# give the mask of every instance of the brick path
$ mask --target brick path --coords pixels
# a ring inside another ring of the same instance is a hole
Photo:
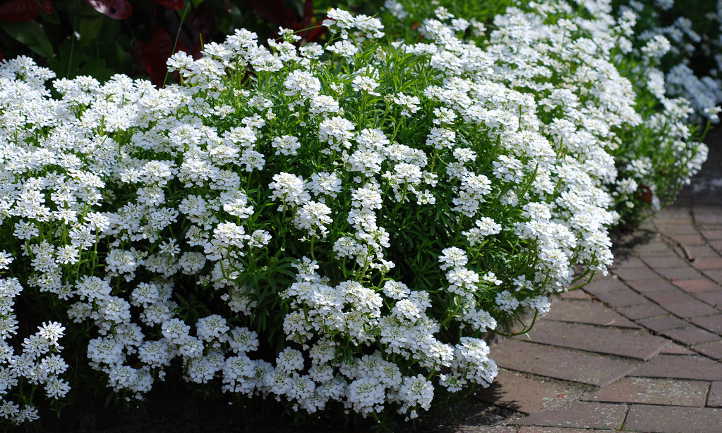
[[[681,206],[665,209],[639,231],[652,239],[634,248],[627,257],[619,261],[609,276],[597,279],[582,290],[567,293],[555,301],[549,314],[528,335],[504,340],[493,347],[492,354],[502,368],[496,385],[482,395],[482,399],[495,405],[514,409],[519,413],[496,426],[459,426],[458,432],[479,433],[572,433],[610,431],[677,433],[722,432],[722,276],[722,195],[704,191],[708,199],[694,201],[695,193],[686,194]],[[710,163],[717,163],[721,151],[717,151]],[[710,177],[710,168],[702,175]]]

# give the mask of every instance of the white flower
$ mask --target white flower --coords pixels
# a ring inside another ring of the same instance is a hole
[[[45,322],[39,327],[38,334],[47,341],[51,344],[57,346],[60,338],[64,335],[65,329],[60,323],[56,322]]]
[[[296,155],[298,150],[301,146],[301,145],[297,137],[293,136],[286,135],[274,138],[271,143],[272,147],[276,149],[275,152],[276,155],[290,155],[288,156]]]
[[[273,176],[273,182],[269,183],[269,187],[272,191],[271,197],[272,199],[281,201],[283,204],[291,206],[298,206],[308,201],[310,197],[308,193],[305,191],[303,178],[289,173],[282,172]]]
[[[356,76],[352,81],[352,88],[357,91],[367,93],[371,95],[380,95],[375,90],[380,84],[372,78],[364,76]]]
[[[0,270],[7,269],[8,269],[10,264],[12,263],[14,259],[12,255],[6,251],[0,251]]]
[[[288,90],[284,93],[289,96],[293,96],[298,95],[307,99],[314,97],[320,92],[321,86],[320,81],[309,72],[301,70],[293,70],[288,76],[284,82],[284,87]]]

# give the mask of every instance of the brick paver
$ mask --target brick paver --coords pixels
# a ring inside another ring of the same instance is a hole
[[[695,300],[689,300],[691,301],[677,302],[673,301],[667,304],[664,304],[664,308],[672,313],[681,317],[693,317],[713,314],[718,311],[713,307],[701,301]]]
[[[715,307],[719,310],[722,310],[722,291],[717,292],[708,292],[696,294],[695,296],[706,303]]]
[[[718,340],[713,342],[707,343],[699,344],[693,347],[693,349],[709,357],[722,361],[722,341]]]
[[[672,329],[662,332],[663,335],[687,345],[692,345],[701,343],[712,342],[720,339],[719,335],[708,332],[701,328],[694,326],[689,326],[679,329]]]
[[[667,311],[663,309],[659,306],[651,302],[648,302],[643,304],[634,306],[625,307],[617,309],[617,312],[630,319],[634,320],[648,318],[662,315],[667,314]]]
[[[712,291],[720,291],[720,286],[716,283],[708,279],[689,279],[687,280],[674,280],[673,283],[677,286],[686,291],[690,293],[694,293]]]
[[[639,367],[639,362],[630,360],[618,359],[612,357],[569,349],[515,340],[506,340],[494,348],[494,358],[502,366],[509,369],[547,377],[598,386],[603,386],[613,382]]]
[[[659,352],[663,354],[684,355],[693,355],[696,353],[685,347],[673,342],[669,342],[663,349]]]
[[[455,428],[455,433],[481,433],[479,432],[488,433],[518,433],[518,427],[512,426],[490,426],[462,425]]]
[[[533,425],[553,427],[569,427],[589,429],[591,428],[602,429],[617,429],[622,426],[626,415],[627,409],[626,405],[611,404],[592,402],[578,402],[567,408],[544,411],[533,414],[521,419],[517,423],[523,425]]]
[[[608,433],[612,430],[586,429],[564,428],[554,427],[532,426],[522,426],[518,431],[518,433],[604,433]]]
[[[576,385],[571,383],[536,377],[536,378],[523,374],[502,370],[492,386],[482,391],[479,395],[480,400],[499,405],[513,408],[518,411],[526,414],[538,412],[545,410],[566,407],[581,397],[586,391],[584,386]]]
[[[567,347],[591,352],[602,353],[644,360],[649,359],[658,353],[666,344],[666,340],[662,338],[651,336],[644,331],[621,329],[609,326],[601,327],[591,325],[572,323],[563,323],[543,320],[539,322],[529,334],[531,341],[557,346]],[[702,340],[695,343],[711,340]],[[591,334],[595,338],[590,338]]]
[[[681,328],[686,326],[688,322],[684,320],[669,314],[668,315],[647,318],[639,320],[638,323],[646,328],[650,329],[657,332],[678,328]]]
[[[716,314],[711,316],[701,317],[692,318],[690,321],[695,324],[712,332],[722,335],[722,314]]]
[[[479,397],[496,405],[516,410],[517,414],[495,428],[511,428],[500,433],[589,433],[607,431],[666,433],[722,433],[722,205],[700,206],[689,200],[692,206],[665,209],[642,228],[660,233],[648,242],[637,246],[604,277],[597,277],[582,290],[564,294],[553,302],[551,313],[539,321],[528,335],[503,340],[492,348],[492,355],[503,369],[496,384],[486,398],[483,392]],[[473,433],[494,433],[498,432],[477,426]]]
[[[639,432],[662,433],[719,433],[722,425],[722,409],[660,406],[642,405],[634,405],[629,408],[629,413],[624,424],[624,430]]]
[[[553,320],[567,322],[584,323],[588,324],[629,328],[641,328],[638,324],[607,308],[602,304],[598,302],[579,302],[576,300],[560,300],[553,303],[551,312],[544,318],[547,320]]]
[[[709,383],[701,381],[684,381],[676,379],[632,378],[622,379],[593,393],[585,398],[592,401],[626,403],[635,403],[661,405],[705,407]]]
[[[659,276],[655,274],[656,278],[652,279],[636,280],[630,280],[626,283],[635,290],[642,293],[651,292],[672,292],[676,291],[677,287],[671,283],[665,280],[659,278]]]
[[[712,382],[707,402],[707,406],[712,407],[722,407],[722,382]]]
[[[643,364],[636,370],[632,372],[632,376],[647,377],[670,378],[687,379],[694,379],[711,381],[722,380],[722,364],[718,362],[702,356],[691,356],[669,355],[661,354]]]

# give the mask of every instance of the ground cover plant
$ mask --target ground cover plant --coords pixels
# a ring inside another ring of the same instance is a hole
[[[181,82],[162,88],[118,74],[104,83],[89,77],[53,80],[53,73],[22,56],[0,65],[0,281],[1,313],[0,417],[17,424],[38,419],[38,405],[58,408],[71,397],[76,381],[90,377],[127,400],[142,400],[158,382],[180,380],[235,397],[275,398],[295,410],[312,413],[337,408],[377,419],[395,412],[407,420],[430,408],[435,395],[491,383],[497,371],[487,340],[491,334],[505,334],[525,314],[524,328],[549,309],[549,296],[573,288],[612,263],[610,228],[634,220],[671,199],[706,158],[706,147],[695,140],[688,100],[669,97],[656,67],[668,46],[659,37],[634,47],[632,14],[616,18],[608,1],[556,1],[510,5],[489,24],[439,7],[416,27],[402,3],[388,2],[383,16],[391,35],[379,18],[330,9],[324,22],[329,34],[324,43],[301,43],[293,31],[281,29],[277,38],[261,43],[253,32],[238,30],[222,43],[207,43],[199,60],[179,51],[168,60]],[[16,305],[32,306],[33,316],[18,317]]]
[[[722,100],[722,2],[694,0],[690,1],[656,0],[647,2],[631,1],[623,1],[615,2],[616,14],[634,16],[634,34],[629,38],[632,44],[640,47],[649,41],[662,36],[669,44],[669,49],[660,58],[658,69],[665,74],[666,87],[670,94],[687,98],[694,110],[693,118],[698,121],[708,120],[717,123],[719,111],[717,107]]]
[[[147,77],[157,86],[175,77],[167,77],[165,64],[169,56],[177,51],[184,51],[197,57],[204,43],[221,40],[233,29],[243,27],[263,35],[273,34],[279,25],[296,30],[314,28],[300,32],[307,40],[316,40],[324,31],[318,24],[319,14],[326,10],[322,1],[299,0],[143,0],[1,0],[0,5],[0,59],[25,55],[32,56],[38,63],[51,69],[60,77],[69,78],[81,75],[89,75],[104,81],[114,74],[121,73],[136,77]]]

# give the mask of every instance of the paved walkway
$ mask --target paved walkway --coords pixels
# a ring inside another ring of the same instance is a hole
[[[495,387],[480,397],[495,405],[514,409],[518,414],[493,427],[468,425],[459,427],[457,432],[492,433],[571,433],[612,431],[680,433],[722,433],[722,276],[722,195],[710,190],[714,185],[688,189],[679,206],[665,209],[636,234],[648,238],[618,262],[610,275],[596,280],[582,290],[567,293],[555,301],[550,314],[540,321],[529,335],[505,340],[494,346],[491,352],[502,368]],[[701,178],[718,180],[720,151],[715,151]],[[722,140],[716,139],[717,144],[722,150]]]

